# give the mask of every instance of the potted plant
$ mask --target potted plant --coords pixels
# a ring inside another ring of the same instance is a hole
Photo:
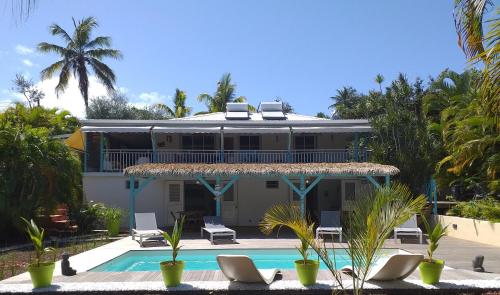
[[[44,247],[43,242],[45,233],[43,228],[39,228],[33,220],[29,221],[22,217],[21,218],[26,225],[26,231],[28,235],[34,246],[35,254],[35,263],[31,263],[28,267],[28,271],[30,275],[34,288],[39,288],[49,286],[51,285],[55,264],[53,261],[51,262],[42,261],[42,258],[45,253],[52,252],[54,249],[50,247]]]
[[[106,227],[108,234],[110,237],[114,237],[118,235],[119,233],[120,228],[121,220],[124,214],[123,210],[119,208],[103,208],[101,213],[103,217]]]
[[[315,284],[319,267],[319,260],[309,260],[308,257],[309,253],[308,252],[309,246],[314,239],[314,224],[302,216],[301,209],[297,206],[277,205],[266,212],[260,225],[261,231],[266,234],[270,234],[276,228],[280,228],[284,226],[290,228],[300,240],[301,244],[297,249],[302,257],[302,259],[294,261],[299,281],[305,286],[307,286]]]
[[[422,281],[427,284],[436,284],[439,282],[441,273],[444,266],[444,261],[439,259],[434,259],[433,256],[434,252],[438,247],[438,243],[441,238],[446,234],[446,230],[448,226],[443,227],[438,221],[432,229],[429,224],[425,218],[422,218],[422,221],[428,234],[429,245],[427,251],[428,257],[421,262],[419,266],[420,273]]]
[[[171,235],[166,232],[163,233],[164,239],[171,245],[172,249],[172,260],[160,262],[160,267],[162,274],[163,280],[166,287],[174,287],[180,284],[184,268],[184,261],[180,261],[176,259],[181,247],[179,245],[183,229],[184,217],[180,221],[176,218],[173,229]]]
[[[301,242],[301,246],[297,248],[299,252],[302,257],[302,259],[294,261],[295,267],[299,280],[302,285],[306,286],[315,284],[316,282],[319,266],[319,260],[309,260],[308,258],[309,252],[308,254],[309,245],[306,240],[299,237]]]

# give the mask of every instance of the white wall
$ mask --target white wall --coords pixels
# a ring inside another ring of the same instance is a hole
[[[255,178],[250,178],[241,178],[237,189],[238,193],[238,225],[242,226],[257,225],[268,208],[276,204],[288,204],[290,194],[288,185],[280,180],[279,183],[279,188],[275,189],[266,189],[266,180],[278,180],[278,178],[273,179]]]
[[[99,173],[103,175],[85,175],[83,178],[83,184],[84,194],[87,201],[91,200],[104,203],[108,206],[117,207],[121,207],[129,212],[129,191],[126,187],[126,181],[129,178],[116,174],[107,174]],[[162,226],[166,225],[166,213],[163,194],[163,180],[152,181],[137,195],[136,204],[136,212],[155,212],[158,225]],[[127,213],[127,216],[122,219],[122,228],[128,228],[129,222],[129,217]]]

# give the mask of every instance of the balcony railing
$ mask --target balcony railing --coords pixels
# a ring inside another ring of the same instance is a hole
[[[150,163],[154,162],[161,163],[316,163],[327,162],[331,163],[352,162],[356,161],[361,162],[365,162],[369,160],[370,150],[360,149],[357,154],[352,150],[347,149],[301,150],[226,150],[222,152],[218,150],[159,150],[155,151],[147,149],[103,149],[102,161],[100,171],[109,172],[118,172],[129,166],[146,163]]]

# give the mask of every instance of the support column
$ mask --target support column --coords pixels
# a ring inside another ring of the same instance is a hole
[[[359,162],[359,133],[356,132],[354,135],[355,135],[354,142],[354,160],[355,162]]]
[[[300,192],[301,190],[300,199],[300,205],[302,216],[305,216],[305,209],[306,205],[305,203],[306,199],[305,195],[307,195],[304,193],[306,188],[305,185],[305,177],[306,176],[302,175],[300,177]]]
[[[100,132],[100,139],[99,156],[100,156],[99,161],[100,159],[99,166],[99,172],[103,172],[104,168],[104,136],[102,132]]]
[[[151,132],[151,136],[152,150],[152,162],[155,163],[157,162],[157,153],[156,138],[155,133]]]
[[[291,151],[292,147],[292,143],[293,135],[291,127],[290,128],[288,135],[288,139],[287,154],[287,160],[290,164],[293,160],[292,157],[292,153]]]
[[[316,179],[307,187],[305,185],[305,175],[301,175],[300,178],[300,185],[298,189],[290,180],[289,180],[287,176],[283,175],[282,177],[283,181],[285,181],[293,191],[299,195],[300,199],[300,207],[302,215],[303,216],[305,216],[305,200],[308,193],[309,192],[316,186],[325,175],[317,175]]]
[[[433,214],[436,215],[438,214],[437,209],[438,209],[437,204],[437,188],[435,179],[431,178],[430,182],[431,188],[431,192],[433,199]]]
[[[385,185],[388,186],[390,185],[390,175],[386,175],[385,178]]]
[[[223,164],[225,162],[224,147],[224,135],[223,128],[222,126],[220,133],[220,154],[221,152],[220,160]]]
[[[88,154],[87,147],[87,134],[84,132],[82,132],[82,136],[84,149],[84,156],[83,171],[86,172],[87,172],[87,167],[88,157],[87,152]]]
[[[131,235],[135,224],[135,200],[136,196],[135,185],[135,177],[130,175],[129,180],[130,183],[129,202],[129,229]]]
[[[216,216],[221,216],[221,200],[222,196],[221,191],[221,177],[219,176],[216,177],[216,182],[215,189],[217,193],[215,197],[216,199]]]

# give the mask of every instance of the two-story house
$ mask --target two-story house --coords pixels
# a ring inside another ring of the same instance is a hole
[[[203,215],[221,215],[227,225],[256,226],[268,207],[280,203],[297,203],[316,221],[322,210],[349,210],[349,203],[372,184],[378,185],[378,181],[388,181],[389,176],[397,173],[396,167],[369,163],[370,151],[359,148],[359,140],[372,130],[367,120],[333,120],[282,112],[281,102],[261,103],[257,112],[250,112],[246,103],[231,103],[227,105],[227,112],[213,113],[177,119],[156,121],[136,120],[84,120],[82,130],[84,134],[85,149],[83,186],[86,199],[121,207],[129,212],[155,212],[160,226],[170,225],[179,212],[198,212]],[[288,173],[288,167],[296,169],[311,169],[320,165],[316,163],[334,163],[319,174]],[[142,174],[124,173],[126,167],[142,167]],[[333,170],[335,163],[347,163],[339,167],[344,170]],[[220,198],[214,193],[221,188],[225,189]],[[221,173],[206,173],[210,169]],[[239,171],[228,175],[229,170]],[[144,169],[155,170],[149,174]],[[192,170],[185,174],[186,167]]]

